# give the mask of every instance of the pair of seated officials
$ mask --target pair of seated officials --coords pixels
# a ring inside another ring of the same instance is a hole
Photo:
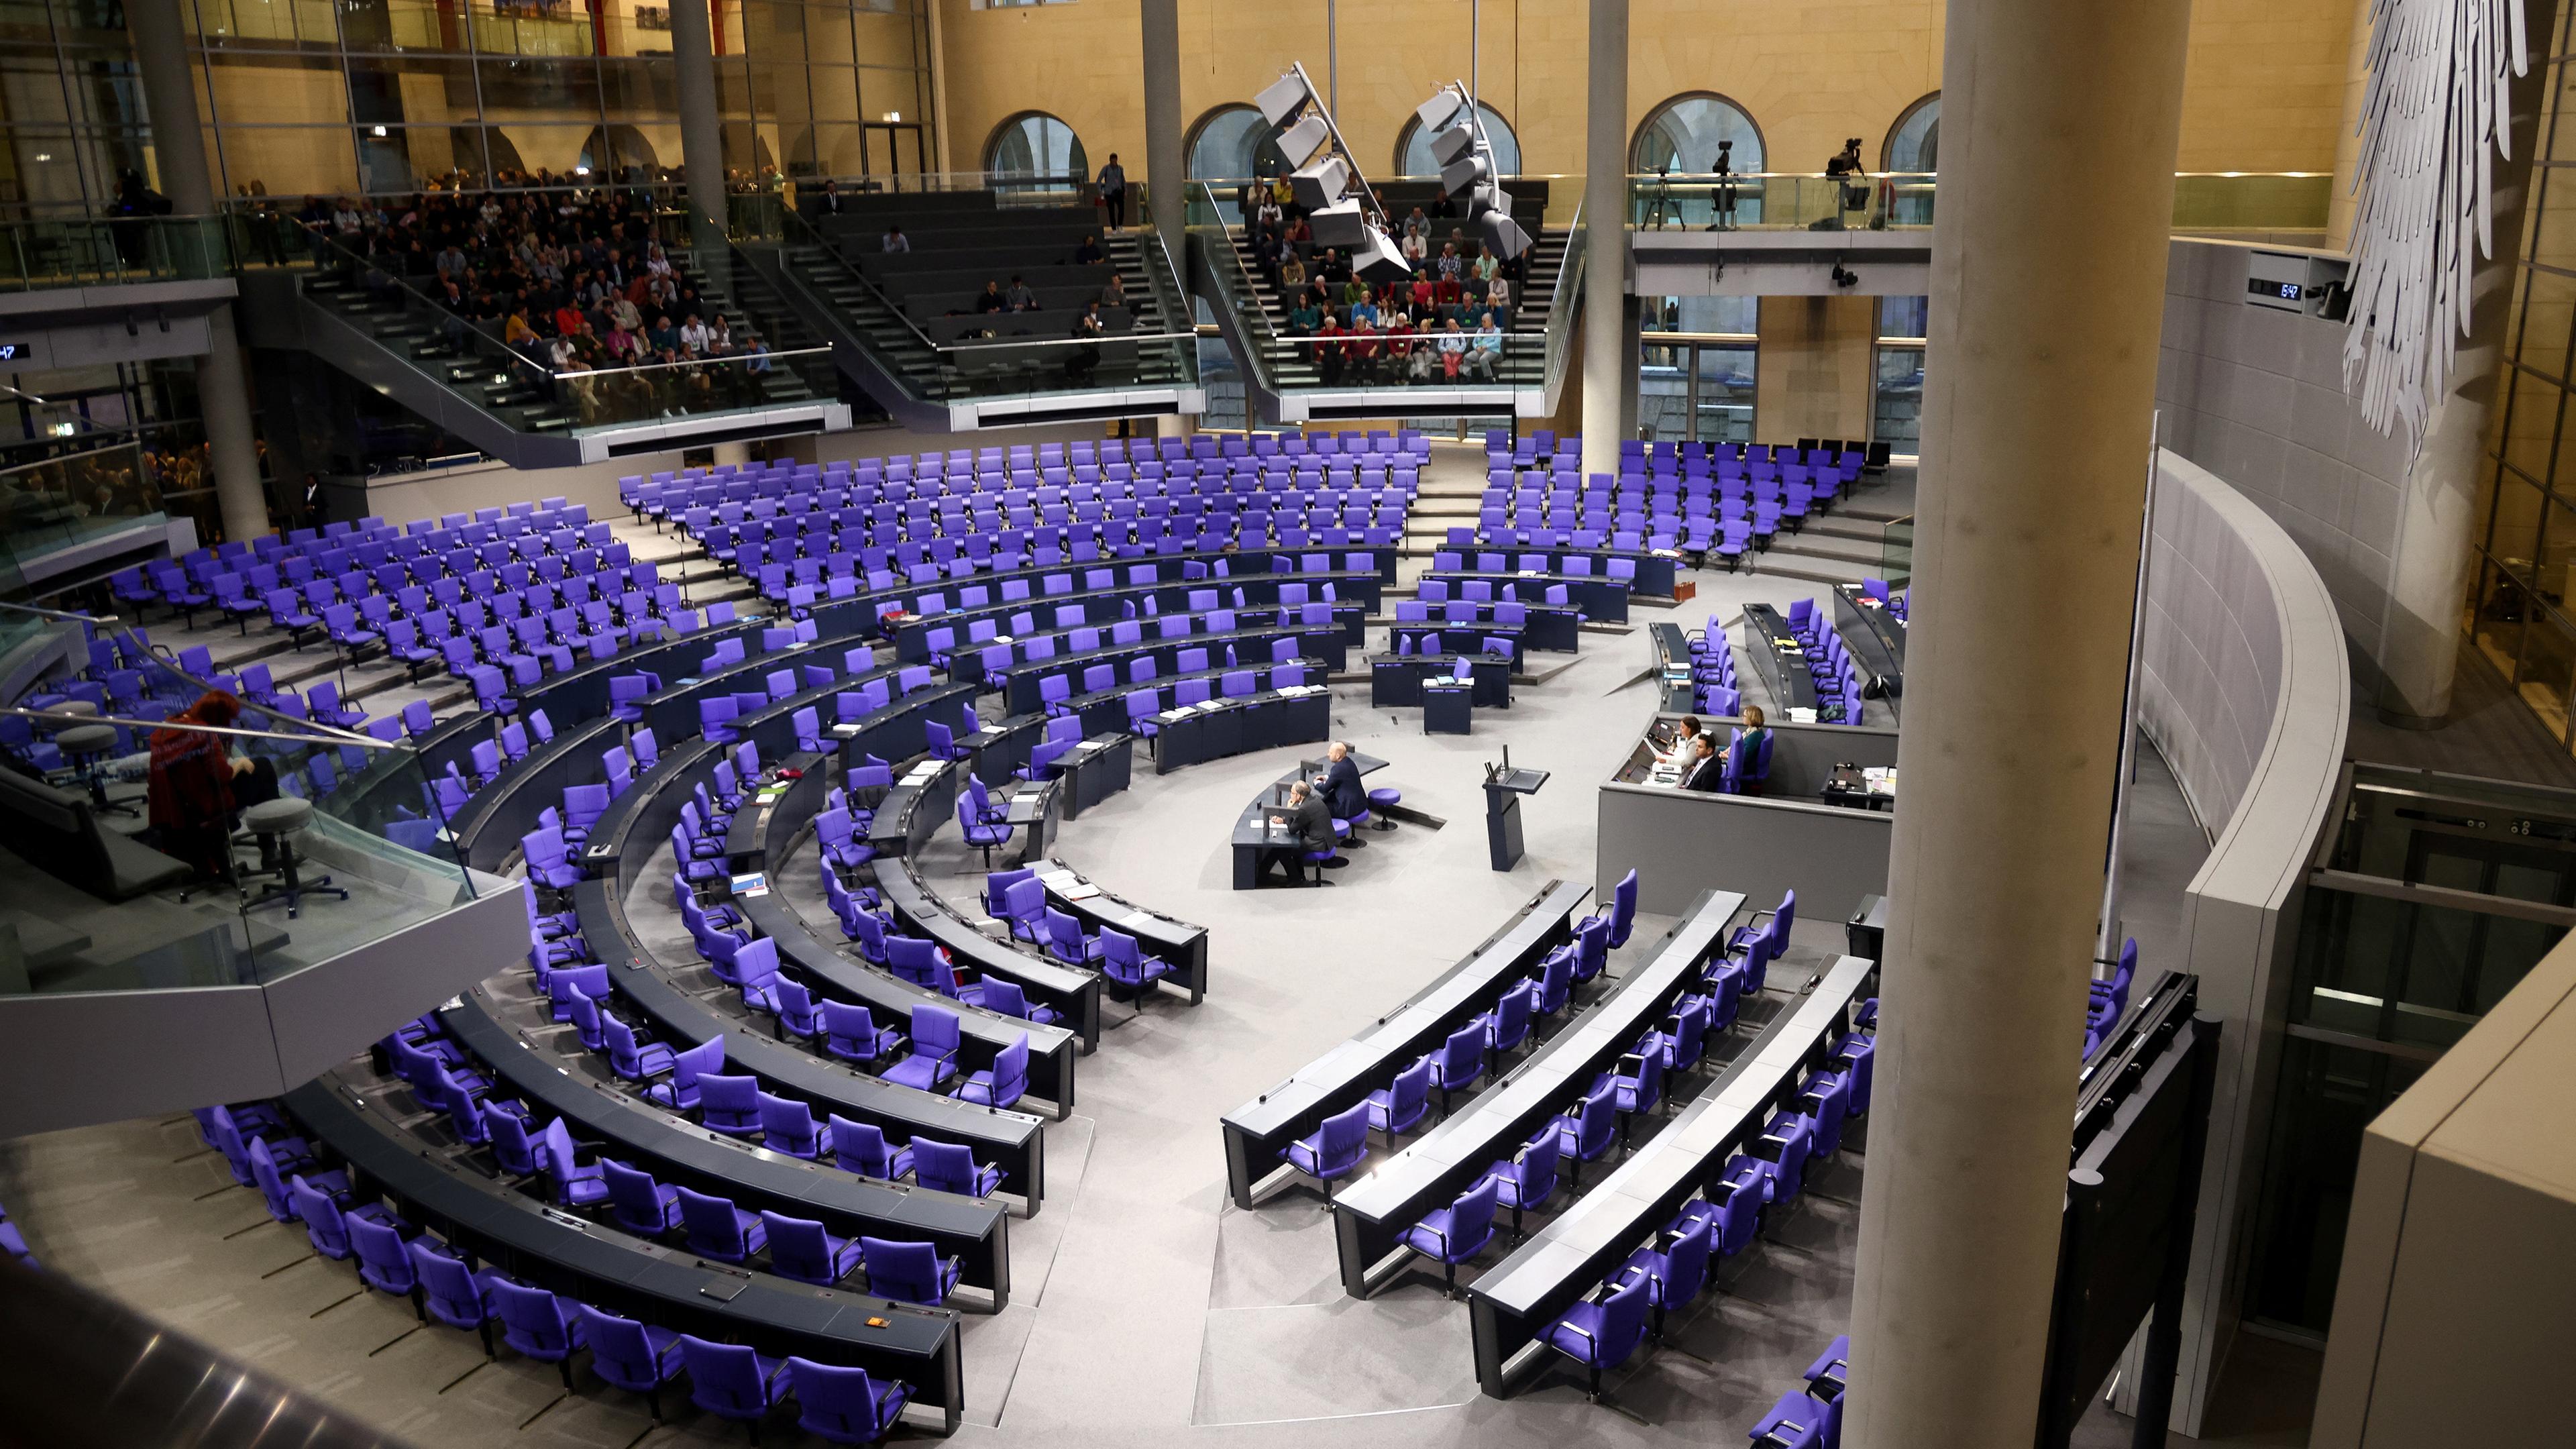
[[[1767,733],[1764,713],[1758,705],[1743,706],[1744,725],[1736,731],[1730,743],[1723,747],[1715,746],[1712,736],[1703,730],[1697,716],[1684,716],[1671,748],[1658,756],[1663,763],[1680,765],[1683,773],[1677,789],[1714,793],[1721,789],[1729,752],[1740,747],[1755,752]]]

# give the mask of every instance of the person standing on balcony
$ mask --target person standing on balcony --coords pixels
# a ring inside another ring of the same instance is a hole
[[[1117,154],[1112,152],[1107,163],[1101,168],[1097,180],[1098,191],[1107,215],[1107,225],[1112,229],[1124,228],[1126,221],[1127,180]]]

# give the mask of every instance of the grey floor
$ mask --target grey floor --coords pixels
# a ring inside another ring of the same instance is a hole
[[[1136,784],[1061,832],[1058,852],[1110,890],[1210,928],[1214,979],[1204,1004],[1153,1000],[1084,1059],[1076,1118],[1046,1129],[1082,1165],[1021,1231],[1049,1263],[1006,1314],[967,1320],[968,1421],[957,1437],[1091,1445],[1176,1443],[1210,1429],[1229,1445],[1673,1445],[1736,1442],[1847,1317],[1866,1143],[1817,1175],[1809,1198],[1723,1273],[1724,1286],[1590,1406],[1573,1376],[1545,1369],[1504,1402],[1474,1392],[1464,1311],[1423,1274],[1403,1278],[1364,1303],[1338,1293],[1328,1222],[1314,1193],[1292,1188],[1245,1212],[1229,1204],[1216,1119],[1420,988],[1551,878],[1593,878],[1595,788],[1626,754],[1651,706],[1642,634],[1587,633],[1576,661],[1461,738],[1422,736],[1416,713],[1368,710],[1358,688],[1337,689],[1334,734],[1394,763],[1372,780],[1451,824],[1372,836],[1328,891],[1231,891],[1227,835],[1241,805],[1296,758],[1294,750],[1220,761]],[[552,1370],[507,1356],[487,1366],[468,1336],[413,1326],[407,1307],[360,1293],[353,1273],[312,1257],[177,1119],[120,1123],[0,1144],[0,1196],[46,1263],[422,1445],[739,1443],[745,1436],[680,1405],[656,1432],[636,1402],[586,1376],[565,1396]],[[2158,761],[2143,767],[2123,918],[2154,960],[2174,929],[2181,888],[2207,848]],[[1509,875],[1488,869],[1479,821],[1481,767],[1503,744],[1556,777],[1524,806],[1529,857]],[[1698,574],[1684,623],[1819,593],[1822,586],[1768,575]],[[933,885],[967,908],[981,871],[947,833],[922,862]],[[1811,922],[1798,944],[1832,949],[1839,928]],[[1642,921],[1631,953],[1662,929]],[[772,1442],[799,1438],[779,1419]]]

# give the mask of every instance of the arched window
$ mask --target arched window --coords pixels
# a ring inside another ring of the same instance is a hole
[[[1434,176],[1442,169],[1432,155],[1430,147],[1434,133],[1425,131],[1417,118],[1408,118],[1395,149],[1396,174],[1404,176]],[[1519,174],[1522,167],[1522,156],[1516,134],[1506,120],[1490,106],[1480,101],[1477,108],[1488,141],[1492,148],[1499,175],[1507,177]]]
[[[1196,180],[1239,180],[1259,175],[1270,175],[1284,169],[1285,161],[1275,142],[1281,129],[1267,124],[1256,107],[1231,103],[1208,112],[1193,128],[1186,151],[1188,176]]]
[[[984,170],[991,174],[997,190],[1021,191],[1077,188],[1091,177],[1084,147],[1070,126],[1058,118],[1041,112],[1025,112],[1008,119],[997,128],[985,150]]]
[[[1631,171],[1639,173],[1668,169],[1676,173],[1700,174],[1714,172],[1722,143],[1731,143],[1727,156],[1729,169],[1740,174],[1766,170],[1762,135],[1748,113],[1730,99],[1710,93],[1696,93],[1672,98],[1656,109],[1639,129],[1631,148]]]
[[[1883,149],[1883,169],[1892,172],[1936,172],[1937,162],[1940,95],[1935,92],[1908,106],[1890,130]]]

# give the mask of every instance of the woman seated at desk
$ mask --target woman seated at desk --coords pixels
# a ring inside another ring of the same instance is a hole
[[[1742,710],[1743,726],[1737,729],[1729,745],[1717,751],[1717,758],[1722,765],[1731,750],[1740,746],[1748,747],[1748,756],[1759,749],[1761,741],[1768,736],[1765,712],[1757,705],[1746,704]]]
[[[1680,720],[1675,733],[1668,747],[1654,752],[1655,763],[1664,766],[1678,766],[1686,769],[1696,760],[1698,743],[1702,736],[1701,722],[1696,715],[1686,715]]]

